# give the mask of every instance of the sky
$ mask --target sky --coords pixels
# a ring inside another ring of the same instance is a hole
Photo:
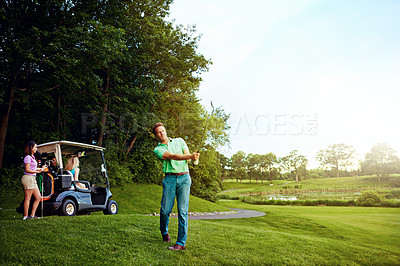
[[[396,0],[224,0],[175,0],[171,6],[169,19],[183,25],[196,25],[197,34],[201,35],[198,51],[213,62],[209,71],[201,75],[203,80],[197,94],[205,108],[211,112],[211,100],[215,107],[222,107],[230,117],[230,144],[219,149],[228,158],[240,150],[248,154],[266,154],[271,152],[280,157],[285,156],[294,150],[308,158],[310,168],[319,167],[315,158],[318,151],[326,149],[329,145],[343,143],[354,147],[361,161],[376,143],[386,143],[400,153],[400,1]]]

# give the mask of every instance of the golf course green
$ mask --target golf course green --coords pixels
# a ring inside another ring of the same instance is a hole
[[[159,217],[147,215],[158,211],[162,187],[155,185],[132,184],[124,187],[112,189],[120,211],[117,215],[105,216],[101,212],[86,216],[65,217],[50,216],[39,219],[26,221],[10,207],[18,203],[21,199],[2,199],[0,205],[0,239],[2,247],[0,253],[0,264],[5,265],[59,264],[64,265],[116,265],[207,265],[211,264],[236,265],[400,265],[400,208],[354,207],[298,206],[250,205],[237,200],[221,200],[216,204],[192,197],[190,211],[225,211],[231,208],[237,208],[261,211],[267,215],[254,218],[215,220],[190,220],[188,240],[185,251],[174,252],[166,249],[172,244],[162,242],[158,228]],[[177,219],[171,217],[170,232],[173,243],[176,239],[177,229]]]

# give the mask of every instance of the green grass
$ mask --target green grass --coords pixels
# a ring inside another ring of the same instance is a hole
[[[371,190],[378,192],[384,197],[387,195],[400,195],[400,175],[394,175],[389,178],[383,178],[379,181],[377,177],[373,176],[351,177],[330,178],[318,179],[310,179],[298,182],[278,180],[273,181],[273,186],[268,183],[261,184],[260,182],[257,184],[253,182],[249,184],[249,181],[238,183],[234,180],[227,180],[223,182],[223,191],[218,194],[223,198],[236,198],[244,196],[252,196],[265,197],[269,195],[274,195],[295,196],[299,199],[306,200],[329,199],[338,200],[354,200],[361,194],[359,192]],[[393,196],[389,198],[395,199]]]
[[[400,208],[335,207],[263,206],[249,205],[239,201],[221,200],[218,205],[201,206],[205,211],[213,207],[222,211],[229,207],[251,209],[266,212],[265,216],[254,218],[218,220],[190,220],[187,250],[180,252],[173,252],[166,249],[170,244],[162,242],[159,230],[159,217],[147,216],[136,213],[150,213],[158,208],[160,197],[160,187],[152,185],[128,185],[121,189],[111,189],[120,207],[120,214],[113,216],[96,215],[69,217],[50,216],[40,220],[22,221],[21,216],[12,211],[0,210],[0,240],[2,244],[0,251],[0,264],[7,265],[24,264],[101,265],[177,265],[207,265],[211,264],[236,265],[400,265]],[[172,241],[176,241],[177,227],[177,219],[172,218],[169,226]],[[197,198],[192,198],[190,203],[196,202]],[[197,201],[202,205],[204,201]]]
[[[242,180],[242,182],[230,179],[222,181],[222,189],[223,191],[233,189],[252,189],[260,187],[269,187],[270,185],[270,181],[264,181],[262,183],[260,179],[257,184],[255,180],[252,180],[251,184],[249,180]],[[274,180],[273,183],[275,185],[281,185],[287,183],[293,183],[293,181],[281,180]]]
[[[146,214],[159,213],[162,193],[162,186],[151,184],[129,184],[122,187],[111,188],[113,195],[112,199],[116,201],[119,207],[119,214]],[[230,209],[202,199],[190,195],[190,199],[189,212],[231,211]],[[24,197],[22,189],[18,194],[13,197],[0,199],[0,209],[14,209],[20,204]],[[177,212],[176,203],[172,212]],[[98,214],[96,212],[92,214]]]
[[[111,190],[113,194],[113,199],[118,203],[120,214],[142,214],[159,213],[162,193],[162,186],[151,184],[131,184],[123,187],[113,188]],[[194,212],[226,211],[230,211],[230,209],[193,196],[190,196],[189,212]],[[172,212],[177,212],[176,203]]]

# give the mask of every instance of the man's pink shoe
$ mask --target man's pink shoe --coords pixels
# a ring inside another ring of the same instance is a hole
[[[169,247],[167,248],[170,250],[185,250],[185,246],[182,246],[178,244],[173,245],[175,246]]]
[[[165,243],[166,242],[171,242],[171,240],[169,234],[168,233],[164,235],[162,235],[162,238]]]

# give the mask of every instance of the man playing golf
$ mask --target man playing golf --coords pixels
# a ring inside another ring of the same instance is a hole
[[[162,183],[163,189],[160,212],[160,229],[163,241],[170,242],[170,237],[168,233],[169,216],[173,208],[175,196],[177,200],[178,218],[178,237],[175,245],[168,248],[171,250],[184,250],[187,237],[188,223],[188,216],[189,198],[191,182],[188,165],[188,160],[197,160],[199,157],[199,153],[194,153],[190,154],[189,150],[185,142],[182,138],[178,138],[172,139],[168,138],[164,125],[161,123],[156,123],[153,128],[153,133],[159,142],[157,147],[154,150],[154,154],[162,163],[162,167],[165,177]]]

